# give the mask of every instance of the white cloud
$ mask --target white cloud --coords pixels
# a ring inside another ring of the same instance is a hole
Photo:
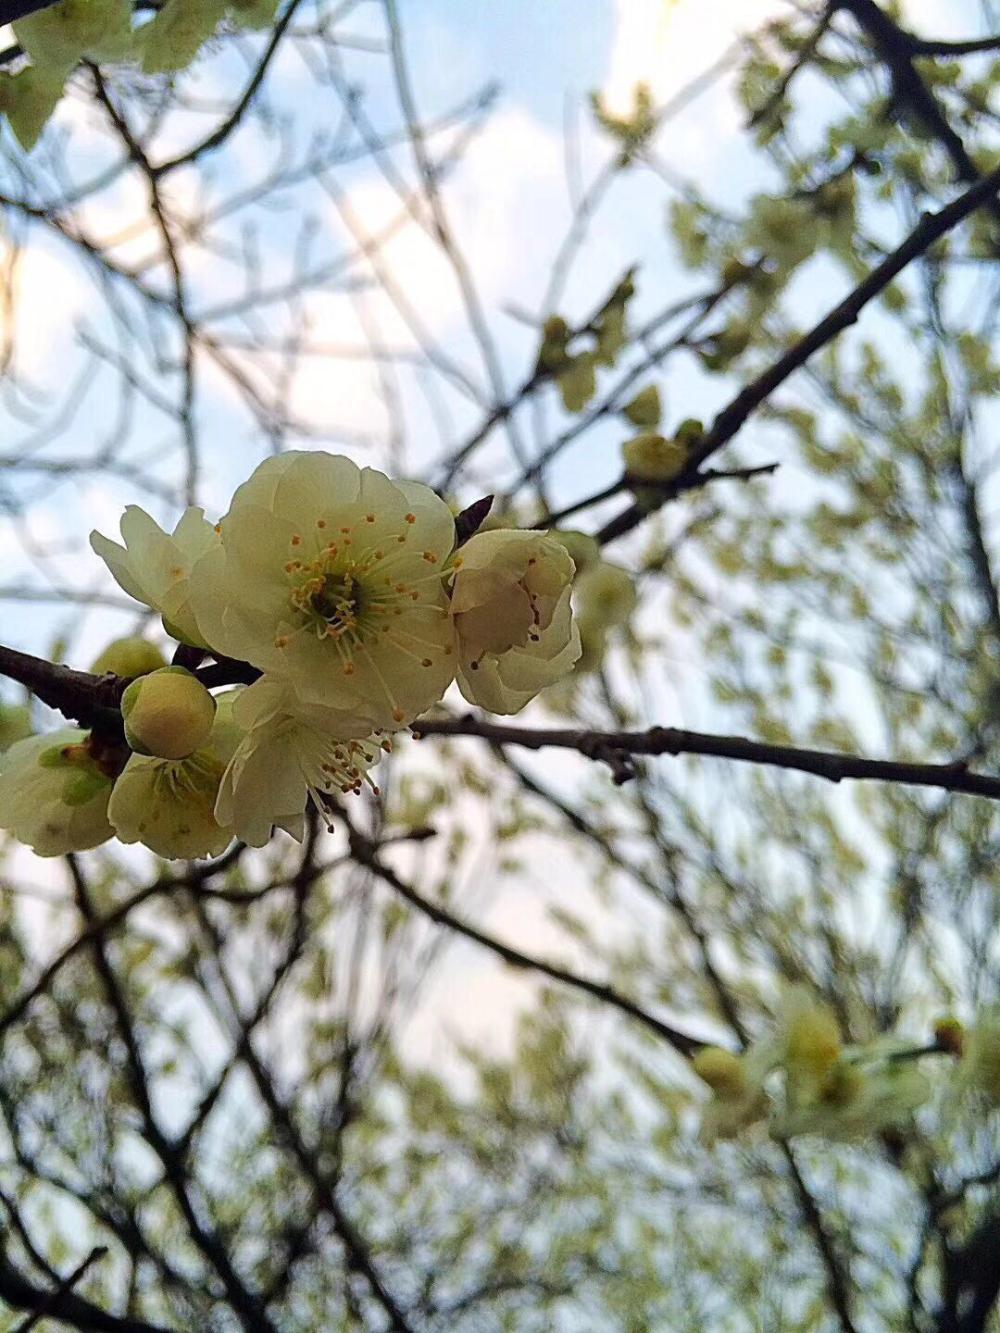
[[[76,321],[92,303],[89,284],[77,262],[64,251],[46,247],[36,230],[31,240],[16,257],[12,296],[13,326],[5,331],[14,343],[14,363],[18,371],[26,375],[37,385],[64,384],[67,364],[70,360]],[[10,244],[0,239],[0,263],[5,271],[10,259]]]
[[[530,297],[545,267],[544,232],[556,230],[561,198],[562,147],[558,137],[539,123],[524,108],[510,107],[497,112],[470,146],[442,190],[454,236],[458,237],[482,298],[488,305]],[[464,318],[464,302],[451,265],[439,244],[411,220],[380,248],[379,259],[405,288],[409,301],[429,330],[440,336],[454,333]],[[349,204],[368,236],[378,235],[398,216],[401,206],[398,195],[381,179],[369,179],[350,191]],[[391,339],[401,341],[409,337],[405,324],[386,304],[384,332]]]
[[[566,219],[561,140],[524,109],[512,106],[495,114],[444,184],[443,194],[451,229],[475,278],[477,292],[496,330],[497,310],[511,304],[536,305],[552,254]],[[412,218],[398,223],[404,206],[397,192],[379,176],[370,174],[344,193],[353,225],[367,241],[379,241],[374,262],[402,294],[418,325],[450,357],[481,377],[479,354],[468,332],[465,302],[451,262],[438,242]],[[296,378],[292,405],[302,417],[370,433],[384,426],[385,414],[376,375],[357,361],[322,358],[305,363]],[[314,293],[305,303],[313,342],[362,346],[364,337],[356,303],[348,293]],[[379,282],[379,289],[363,294],[371,320],[385,346],[415,352],[420,344],[413,327]],[[331,223],[348,251],[358,243],[335,210]],[[356,277],[371,275],[365,261],[359,260],[352,274]]]
[[[634,88],[639,82],[649,85],[657,101],[663,102],[719,59],[738,36],[754,29],[765,20],[788,10],[782,0],[615,0],[616,19],[615,38],[603,93],[611,110],[627,112],[632,105]]]

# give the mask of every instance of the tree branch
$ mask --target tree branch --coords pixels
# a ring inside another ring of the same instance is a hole
[[[16,1309],[36,1311],[44,1308],[46,1319],[59,1321],[84,1333],[172,1333],[170,1329],[127,1316],[117,1316],[68,1290],[51,1292],[33,1285],[5,1257],[0,1257],[0,1299]]]
[[[497,955],[511,967],[533,971],[587,994],[633,1018],[666,1042],[685,1058],[690,1058],[708,1043],[665,1023],[610,986],[578,975],[556,965],[526,954],[472,926],[421,895],[377,857],[377,846],[344,817],[354,860],[369,869],[415,909],[437,924],[469,939]]]
[[[14,1329],[13,1333],[27,1333],[34,1328],[55,1309],[60,1298],[70,1292],[83,1278],[91,1267],[108,1253],[107,1246],[96,1246],[71,1273],[59,1281],[57,1286],[48,1294],[31,1314]]]
[[[849,12],[870,39],[891,73],[896,100],[913,113],[927,130],[937,138],[949,156],[958,179],[970,184],[980,182],[981,174],[968,152],[962,139],[949,122],[937,99],[914,67],[915,39],[889,18],[874,0],[834,0],[835,7]],[[1000,221],[1000,203],[993,201],[988,205]]]
[[[604,731],[525,728],[490,722],[470,715],[462,718],[421,720],[413,725],[414,736],[477,736],[492,743],[517,745],[535,750],[551,747],[573,750],[609,765],[617,783],[629,780],[634,774],[633,756],[699,755],[782,768],[807,773],[835,783],[844,780],[872,780],[935,788],[1000,800],[1000,777],[970,772],[963,760],[938,765],[875,759],[842,753],[773,744],[736,736],[717,735],[666,727],[653,727],[643,731]]]
[[[926,214],[910,235],[845,298],[777,361],[743,389],[718,416],[693,450],[684,471],[664,493],[661,504],[688,489],[701,464],[731,440],[742,428],[748,419],[789,377],[835,337],[856,322],[862,310],[876,297],[912,262],[978,208],[995,200],[1000,190],[1000,166],[937,213]],[[604,545],[622,536],[640,524],[650,511],[648,507],[633,504],[607,523],[598,534],[598,540]]]

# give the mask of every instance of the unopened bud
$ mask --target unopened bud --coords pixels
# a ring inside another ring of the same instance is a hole
[[[653,432],[645,432],[626,441],[621,448],[627,477],[640,481],[669,482],[683,470],[689,451],[685,444],[675,439],[670,439]]]
[[[611,627],[625,624],[635,609],[637,596],[632,575],[622,567],[600,560],[596,565],[579,576],[576,585],[576,612],[578,622],[586,622],[591,626]]]
[[[571,334],[566,321],[558,316],[550,316],[543,325],[543,337],[538,360],[539,368],[550,372],[554,372],[564,368],[568,361],[567,346]]]
[[[135,753],[169,759],[185,759],[203,744],[211,731],[216,706],[213,697],[191,673],[180,667],[165,667],[132,682],[123,695],[121,705],[127,743]]]
[[[792,1017],[788,1025],[786,1058],[789,1069],[793,1072],[820,1078],[829,1071],[838,1059],[842,1046],[838,1024],[833,1014],[823,1006],[802,1009]]]
[[[112,673],[125,677],[141,676],[167,666],[165,656],[156,645],[141,637],[133,636],[114,640],[100,653],[89,669],[96,674]]]
[[[734,1100],[745,1094],[747,1086],[746,1075],[740,1057],[733,1053],[720,1047],[708,1046],[699,1051],[692,1059],[692,1069],[721,1099]]]

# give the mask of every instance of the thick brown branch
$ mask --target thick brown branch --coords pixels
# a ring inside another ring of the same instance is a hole
[[[0,645],[0,674],[25,686],[45,704],[88,727],[101,724],[112,725],[124,690],[128,683],[127,679],[110,675],[98,676],[61,665]]]
[[[469,717],[423,720],[414,725],[414,735],[476,736],[496,744],[512,744],[537,750],[550,747],[575,750],[589,758],[608,763],[617,780],[626,781],[632,774],[632,756],[702,755],[805,772],[835,783],[844,780],[872,780],[936,788],[1000,801],[1000,777],[970,772],[962,760],[938,765],[874,759],[842,753],[766,743],[742,737],[711,734],[658,726],[642,731],[602,731],[524,728]]]

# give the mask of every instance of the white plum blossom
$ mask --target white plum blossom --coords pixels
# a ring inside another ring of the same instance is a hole
[[[359,791],[367,779],[367,769],[392,745],[386,736],[357,737],[357,721],[348,715],[303,703],[286,683],[266,675],[242,692],[234,706],[234,717],[243,734],[223,777],[216,807],[217,821],[233,828],[239,838],[252,847],[265,846],[275,826],[282,826],[294,836],[302,837],[304,807],[310,800],[324,819],[328,819],[327,797]]]
[[[197,624],[191,610],[189,578],[193,564],[218,542],[218,535],[200,508],[191,507],[186,510],[171,534],[166,533],[143,509],[133,505],[127,507],[119,525],[124,547],[95,531],[90,536],[91,547],[105,562],[119,586],[130,596],[161,614],[167,633],[190,644],[207,647],[198,632]]]
[[[773,1117],[770,1129],[773,1138],[782,1139],[805,1134],[815,1134],[831,1140],[854,1140],[870,1137],[888,1128],[905,1126],[915,1110],[930,1096],[931,1082],[920,1068],[907,1043],[895,1038],[886,1038],[861,1046],[845,1046],[819,1081],[805,1085],[786,1082],[786,1096],[784,1108]]]
[[[433,490],[320,451],[291,451],[266,460],[236,492],[226,515],[213,527],[200,509],[189,508],[171,534],[135,505],[127,508],[121,524],[123,546],[95,532],[90,541],[124,591],[160,613],[169,634],[217,658],[203,680],[259,679],[239,692],[223,725],[203,681],[179,664],[148,671],[154,660],[141,642],[143,675],[126,687],[120,702],[126,740],[133,750],[111,800],[111,818],[123,841],[140,841],[165,856],[215,855],[233,835],[261,847],[279,826],[300,837],[309,801],[327,819],[337,797],[373,784],[367,771],[390,746],[388,734],[411,723],[440,700],[457,675],[466,698],[499,713],[512,713],[570,672],[582,649],[569,604],[575,568],[568,546],[587,564],[599,561],[596,541],[578,532],[560,541],[538,531],[497,530],[474,535],[456,557],[454,514]],[[132,642],[128,653],[112,653],[100,666],[121,676],[132,675]],[[614,617],[631,591],[615,579],[603,590]]]
[[[784,998],[781,1023],[776,1036],[780,1062],[785,1069],[793,1099],[800,1096],[810,1097],[829,1075],[840,1058],[843,1048],[840,1026],[835,1015],[827,1005],[816,1001],[804,987],[792,986]]]
[[[570,598],[575,565],[563,544],[538,531],[496,530],[475,534],[454,558],[451,607],[459,644],[458,684],[466,700],[498,714],[511,714],[520,710],[543,689],[568,674],[581,653],[579,635],[571,615]]]
[[[917,1062],[926,1051],[896,1037],[880,1037],[861,1045],[844,1045],[836,1015],[802,988],[794,986],[783,999],[782,1018],[776,1028],[739,1055],[713,1046],[702,1049],[692,1060],[693,1069],[714,1092],[703,1113],[700,1138],[708,1147],[721,1138],[732,1138],[764,1120],[773,1139],[781,1140],[812,1133],[833,1140],[854,1140],[872,1136],[887,1128],[903,1126],[931,1093],[931,1084]]]
[[[40,856],[49,857],[94,848],[115,834],[106,814],[113,781],[96,754],[88,732],[74,728],[65,728],[42,735],[31,736],[13,743],[0,757],[0,817],[1,825]]]
[[[203,745],[184,758],[174,759],[133,754],[115,783],[107,814],[120,841],[127,843],[139,842],[166,859],[218,856],[233,839],[233,828],[216,820],[215,807],[224,771],[243,734],[233,719],[233,706],[240,691],[231,691],[217,697],[211,729]]]
[[[200,633],[216,653],[245,661],[292,684],[304,703],[349,713],[365,725],[354,736],[408,722],[438,701],[455,675],[456,654],[442,572],[454,542],[454,519],[446,504],[429,488],[416,483],[394,481],[377,471],[325,453],[292,451],[266,460],[236,492],[230,509],[219,525],[220,544],[198,562],[191,582]]]

